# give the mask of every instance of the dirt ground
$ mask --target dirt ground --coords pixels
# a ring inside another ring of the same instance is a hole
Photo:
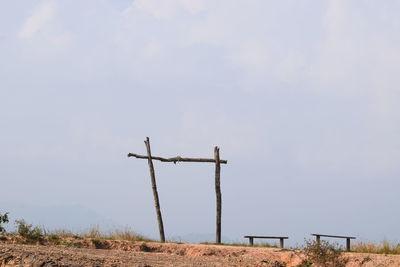
[[[85,239],[86,240],[70,240],[60,245],[23,245],[5,241],[0,242],[0,267],[10,266],[33,267],[40,266],[44,267],[49,266],[122,266],[145,267],[173,267],[206,266],[234,267],[238,266],[259,267],[293,267],[299,264],[304,257],[300,251],[272,248],[223,246],[195,244],[157,243],[152,243],[121,241],[94,241]],[[347,266],[351,267],[362,266],[366,267],[389,266],[400,266],[400,255],[382,255],[355,253],[345,253],[350,260]]]

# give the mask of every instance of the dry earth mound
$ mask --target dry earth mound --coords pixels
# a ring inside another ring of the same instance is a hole
[[[0,266],[22,266],[26,267],[47,266],[123,266],[146,267],[172,266],[176,267],[199,266],[210,266],[233,267],[237,266],[272,267],[294,267],[299,265],[304,258],[301,251],[288,250],[273,248],[247,247],[218,246],[214,245],[134,242],[117,240],[100,240],[67,238],[59,241],[59,245],[53,245],[47,239],[35,244],[16,244],[22,240],[4,238],[0,245]],[[349,259],[348,267],[400,266],[400,255],[381,255],[354,253],[346,253],[343,255]]]

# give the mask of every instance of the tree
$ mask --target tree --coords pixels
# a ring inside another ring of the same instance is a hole
[[[0,212],[0,234],[2,234],[6,232],[5,228],[2,225],[2,224],[7,223],[9,222],[8,213],[9,215],[8,211],[7,214],[6,212],[3,216]]]

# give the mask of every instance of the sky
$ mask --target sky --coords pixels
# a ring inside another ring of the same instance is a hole
[[[8,211],[12,220],[22,218],[49,228],[83,229],[95,225],[102,227],[129,227],[149,237],[159,238],[147,161],[125,157],[129,153],[146,154],[144,139],[150,137],[153,155],[162,156],[213,157],[213,147],[219,145],[221,158],[228,160],[221,173],[222,201],[222,240],[245,242],[243,235],[289,235],[289,245],[300,243],[314,233],[358,236],[358,240],[400,242],[400,215],[398,211],[400,180],[400,88],[400,1],[290,0],[275,1],[259,0],[99,0],[71,1],[49,0],[17,1],[0,0],[0,189],[0,213]],[[214,164],[154,162],[166,235],[169,240],[213,239],[215,228]]]

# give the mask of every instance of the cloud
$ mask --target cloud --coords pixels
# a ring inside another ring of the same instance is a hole
[[[379,90],[385,90],[400,81],[399,75],[395,75],[400,56],[399,46],[400,40],[392,37],[393,32],[385,30],[396,25],[389,20],[391,16],[387,11],[385,6],[377,6],[370,3],[363,5],[361,10],[356,4],[345,1],[331,1],[324,18],[325,32],[325,37],[318,43],[316,59],[310,66],[311,78],[314,82],[314,89],[336,92],[340,94],[357,94],[361,92],[370,94]],[[391,29],[395,31],[400,29],[398,26]]]
[[[26,59],[46,60],[56,58],[64,54],[64,52],[68,50],[74,39],[74,35],[70,32],[65,30],[62,24],[63,22],[58,15],[58,3],[52,0],[44,0],[37,5],[30,16],[26,18],[16,36],[20,39],[21,56]]]
[[[269,54],[271,50],[264,42],[258,41],[253,40],[251,41],[247,41],[243,43],[240,49],[237,54],[232,55],[233,62],[237,64],[241,65],[245,68],[251,71],[262,72],[268,72],[271,59],[271,55]]]
[[[223,148],[225,155],[231,157],[238,157],[244,154],[248,155],[252,154],[258,150],[260,146],[258,142],[261,138],[263,132],[256,123],[255,121],[243,119],[238,117],[234,118],[220,110],[217,115],[209,112],[188,111],[182,114],[177,141],[179,147],[186,153],[193,151],[199,151],[204,154],[208,153],[212,147],[217,145]]]
[[[167,1],[157,6],[154,1],[135,1],[130,8],[130,13],[125,13],[131,26],[125,36],[130,36],[127,47],[135,47],[131,62],[139,62],[134,72],[142,74],[138,77],[157,77],[163,79],[165,72],[172,70],[181,73],[174,76],[196,83],[196,76],[186,75],[186,70],[195,69],[197,53],[205,57],[214,49],[219,52],[222,61],[217,63],[209,58],[207,67],[216,63],[216,69],[229,68],[235,70],[235,76],[224,80],[225,84],[237,90],[255,93],[261,98],[267,94],[282,94],[282,98],[291,98],[290,93],[298,96],[300,102],[310,97],[329,104],[317,108],[322,111],[315,123],[313,112],[298,118],[306,124],[316,124],[311,135],[310,129],[302,130],[305,145],[292,143],[282,145],[306,168],[315,168],[315,164],[337,170],[349,168],[366,169],[372,173],[396,170],[396,163],[392,159],[398,156],[394,134],[399,131],[400,111],[396,104],[399,97],[397,67],[400,63],[400,41],[393,33],[399,30],[400,20],[389,5],[364,4],[333,0],[314,7],[317,11],[310,14],[306,4],[297,5],[284,1],[279,3],[262,1],[236,2],[222,0],[217,3],[202,1],[201,16],[180,17],[182,11],[190,12],[181,1]],[[180,137],[185,140],[183,147],[200,142],[204,144],[216,143],[241,150],[254,147],[254,144],[247,144],[243,148],[234,142],[267,130],[265,125],[254,127],[261,118],[255,118],[251,121],[237,123],[228,117],[215,118],[205,115],[199,115],[195,110],[184,115],[181,122]],[[295,112],[297,102],[281,104],[286,113]],[[266,117],[273,121],[271,127],[280,127],[272,110]],[[148,34],[142,33],[141,25],[147,25]],[[208,132],[212,128],[218,129],[218,136]],[[282,142],[282,136],[277,136],[275,142]],[[247,132],[237,125],[246,125]],[[145,68],[152,64],[160,68]],[[280,88],[292,88],[279,93]],[[185,68],[178,68],[183,61]],[[301,110],[309,110],[301,105]],[[203,74],[205,69],[199,69]],[[330,124],[329,119],[335,120]]]
[[[137,10],[142,10],[158,19],[168,19],[172,18],[175,14],[181,10],[183,10],[192,14],[197,14],[205,9],[205,0],[166,0],[162,1],[152,0],[137,0],[133,1],[132,5],[126,9],[124,13],[127,14],[131,13],[134,14]]]
[[[236,79],[239,87],[243,87],[247,91],[253,91],[253,88],[264,90],[265,84],[287,83],[293,85],[303,78],[305,69],[310,60],[309,50],[316,38],[308,32],[306,38],[299,38],[298,34],[292,34],[293,31],[300,31],[305,28],[307,32],[319,31],[320,26],[319,16],[299,17],[300,23],[292,22],[291,18],[298,15],[296,5],[292,6],[285,2],[278,4],[274,2],[256,1],[247,2],[217,1],[195,1],[169,0],[160,2],[152,0],[136,0],[123,13],[123,25],[117,33],[117,43],[132,56],[132,62],[146,61],[149,48],[156,42],[163,52],[158,54],[167,65],[173,60],[175,68],[181,60],[187,60],[188,66],[180,69],[185,77],[186,70],[196,63],[190,60],[191,55],[183,56],[186,51],[193,50],[191,56],[208,49],[214,49],[220,51],[219,56],[226,66],[237,72]],[[132,67],[136,71],[141,71],[144,63],[139,63],[140,68]],[[157,58],[151,57],[150,64]],[[286,21],[277,25],[276,21]],[[157,65],[163,65],[159,61]]]
[[[56,11],[56,7],[54,1],[44,1],[34,10],[33,14],[26,19],[18,33],[18,37],[22,39],[28,39],[33,37],[41,31],[47,25],[52,22],[55,17]]]
[[[257,199],[264,187],[289,190],[285,202],[302,201],[314,192],[320,192],[316,197],[324,197],[324,188],[348,188],[349,195],[340,194],[339,201],[358,201],[367,211],[370,195],[379,195],[381,199],[393,194],[391,204],[395,202],[400,153],[400,97],[398,67],[400,63],[400,2],[348,1],[268,1],[262,0],[240,1],[139,0],[131,1],[65,1],[37,0],[32,11],[29,5],[8,1],[0,16],[6,41],[1,42],[0,101],[2,128],[0,146],[4,148],[1,157],[4,167],[0,168],[0,175],[11,190],[26,182],[31,186],[25,200],[37,199],[31,195],[47,184],[50,190],[61,186],[59,199],[69,200],[69,191],[63,188],[73,180],[82,190],[76,194],[76,201],[87,201],[87,193],[95,183],[99,192],[115,192],[107,205],[116,217],[125,217],[126,206],[120,203],[141,203],[148,194],[139,184],[148,174],[140,161],[127,161],[126,152],[145,153],[143,138],[148,135],[154,143],[154,155],[209,157],[215,144],[221,147],[221,155],[230,162],[227,169],[226,194],[237,197],[238,188],[248,187],[257,192],[245,198],[241,206],[265,205]],[[172,173],[165,172],[159,182],[171,185],[166,192],[175,192]],[[92,198],[90,205],[106,212],[100,195]],[[131,220],[137,222],[148,232],[151,226],[144,215]],[[124,201],[130,188],[136,188],[135,201]],[[318,212],[318,207],[307,205],[309,214]],[[242,226],[232,220],[232,234]],[[367,179],[371,188],[360,187]],[[327,201],[325,210],[336,208]],[[230,218],[234,218],[237,205],[231,211]],[[198,175],[195,168],[187,177]],[[304,230],[311,221],[304,221]],[[332,199],[338,198],[332,189]],[[139,205],[137,211],[145,210]]]
[[[398,72],[398,67],[400,63],[400,39],[392,35],[400,30],[400,19],[394,14],[400,10],[398,5],[394,5],[391,11],[388,5],[376,5],[371,2],[360,5],[346,1],[331,1],[324,18],[325,32],[324,38],[318,43],[315,60],[309,66],[310,89],[321,94],[351,97],[357,97],[369,103],[367,113],[375,128],[388,134],[394,131],[399,131],[400,111],[396,103],[400,96],[398,86],[400,79]],[[387,139],[381,141],[386,143]]]

